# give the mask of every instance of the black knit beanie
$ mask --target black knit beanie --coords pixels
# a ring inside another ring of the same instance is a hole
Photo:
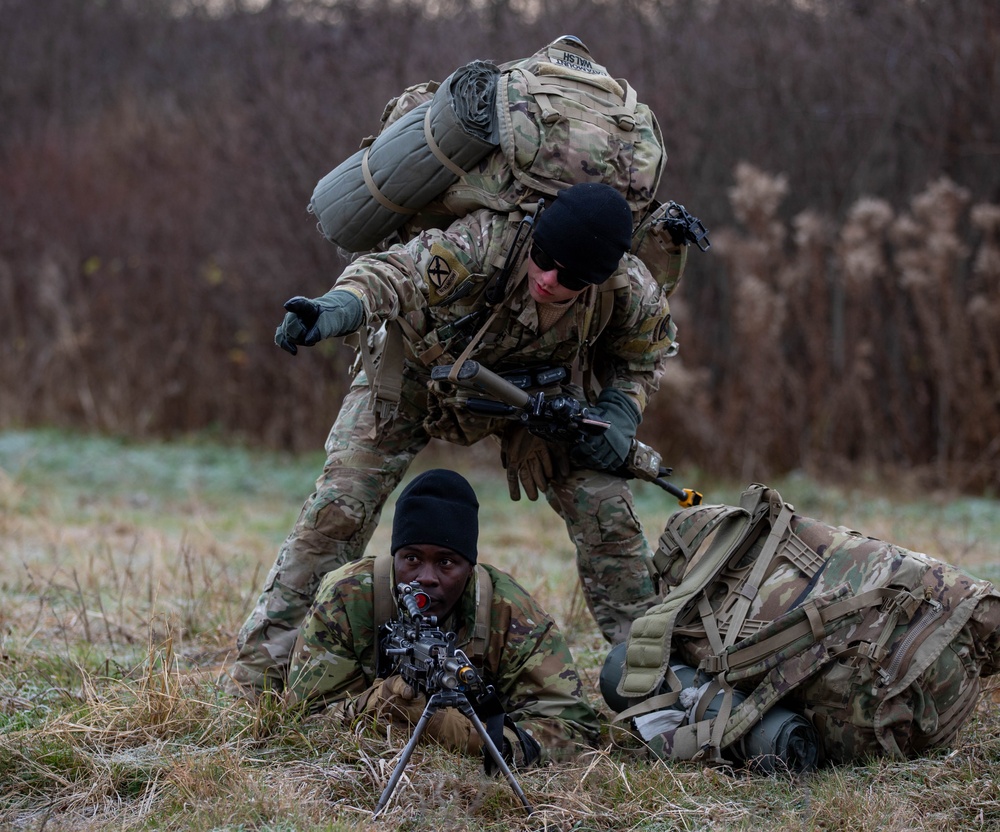
[[[597,284],[603,283],[616,271],[622,255],[631,248],[632,216],[626,200],[614,187],[600,183],[579,183],[561,191],[551,205],[543,210],[534,230],[534,240],[544,252],[565,268],[569,274],[586,282]]]
[[[450,548],[474,565],[477,561],[478,521],[479,504],[475,493],[468,481],[456,472],[444,469],[433,469],[416,476],[401,492],[396,503],[392,529],[391,550],[393,554],[404,546],[416,544],[430,544]]]

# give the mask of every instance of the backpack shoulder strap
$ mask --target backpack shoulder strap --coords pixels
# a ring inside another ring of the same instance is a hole
[[[598,287],[598,310],[597,326],[590,336],[590,342],[595,341],[605,329],[610,320],[613,313],[616,293],[628,287],[630,282],[626,271],[620,270]]]
[[[607,326],[613,314],[617,292],[630,286],[627,272],[620,270],[609,279],[597,287],[597,301],[592,301],[588,313],[588,318],[584,328],[585,340],[580,351],[578,362],[583,381],[582,386],[586,392],[596,394],[600,391],[593,373],[593,354],[596,342]]]
[[[392,618],[394,607],[391,583],[392,557],[387,551],[377,555],[374,561],[373,578],[373,593],[374,629],[376,633]]]
[[[742,542],[751,525],[749,513],[739,507],[709,506],[694,512],[688,509],[678,513],[692,520],[697,527],[696,533],[679,528],[672,532],[669,522],[665,537],[669,532],[678,541],[680,550],[691,553],[685,560],[688,565],[681,583],[671,589],[663,603],[652,608],[634,621],[629,636],[624,672],[617,693],[627,698],[642,698],[655,691],[664,678],[669,662],[674,624],[679,615],[692,603],[697,603],[698,596],[727,563],[732,553]],[[692,551],[711,529],[718,529],[704,553]]]
[[[476,620],[469,646],[470,658],[481,658],[485,657],[489,642],[493,595],[493,583],[489,572],[481,565],[477,564],[475,568],[476,586]]]

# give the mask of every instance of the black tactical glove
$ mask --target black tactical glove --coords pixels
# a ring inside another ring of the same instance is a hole
[[[606,431],[588,437],[575,445],[572,451],[572,458],[577,464],[598,470],[615,471],[623,467],[627,459],[641,416],[637,406],[626,394],[614,388],[605,388],[600,394],[595,406],[588,408],[588,415],[611,424]]]
[[[541,746],[533,737],[511,720],[510,716],[504,716],[502,724],[502,731],[489,732],[503,759],[510,768],[526,768],[536,764],[541,759]],[[484,769],[487,775],[494,775],[499,773],[499,767],[484,747],[483,751],[484,761]]]
[[[347,291],[334,289],[319,298],[309,299],[298,295],[290,299],[283,305],[287,312],[283,321],[276,330],[274,343],[293,355],[297,354],[297,346],[312,346],[323,339],[352,333],[360,327],[364,319],[364,308],[358,297]]]

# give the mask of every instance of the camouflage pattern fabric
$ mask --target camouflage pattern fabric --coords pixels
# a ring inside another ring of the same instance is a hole
[[[458,338],[446,339],[440,329],[484,307],[485,278],[496,259],[502,259],[510,217],[483,208],[453,222],[447,230],[429,229],[406,244],[355,260],[338,279],[335,287],[355,292],[363,301],[369,326],[376,329],[384,322],[400,316],[419,337],[407,359],[407,372],[425,381],[430,373],[418,357],[434,354],[433,364],[453,363],[465,343]],[[612,386],[632,397],[642,412],[656,389],[675,334],[667,299],[642,262],[626,253],[611,282],[621,275],[624,286],[616,292],[613,314],[592,350],[605,386]],[[492,334],[469,356],[497,373],[530,365],[570,365],[578,358],[593,328],[596,287],[589,287],[557,323],[540,335],[537,309],[524,284],[519,284],[503,304]],[[473,441],[496,431],[496,423],[475,416],[469,424],[480,426],[468,437]],[[439,305],[461,287],[470,293],[455,302]],[[447,441],[461,441],[461,436],[440,435]]]
[[[493,583],[489,641],[479,670],[487,684],[493,684],[508,715],[540,744],[546,759],[565,757],[591,746],[598,739],[598,718],[587,699],[565,640],[555,624],[516,581],[506,573],[488,565],[484,567]],[[291,658],[287,699],[291,704],[304,703],[312,710],[347,701],[363,701],[376,676],[378,644],[374,627],[373,558],[367,557],[326,575],[303,627]],[[476,578],[472,578],[450,619],[440,623],[443,630],[457,633],[457,648],[466,649],[476,622]],[[343,708],[348,717],[353,709]]]
[[[409,432],[398,428],[380,444],[370,438],[375,429],[373,414],[368,405],[369,391],[362,375],[346,396],[325,445],[327,460],[314,492],[307,499],[292,530],[281,547],[254,608],[237,637],[237,662],[229,672],[237,688],[282,690],[291,650],[302,622],[325,574],[361,557],[379,521],[383,503],[400,482],[417,452],[429,442],[419,420],[414,421]],[[420,402],[408,402],[410,412],[417,412]]]
[[[793,513],[776,552],[759,576],[758,590],[751,589],[753,569],[765,545],[769,527],[747,522],[743,542],[729,545],[730,556],[704,591],[691,597],[671,625],[665,652],[681,663],[707,671],[726,688],[747,694],[717,735],[712,727],[687,724],[653,744],[661,756],[691,760],[706,752],[702,739],[712,734],[721,749],[737,741],[776,703],[804,714],[817,730],[826,762],[847,762],[874,755],[908,758],[951,744],[979,698],[980,678],[1000,671],[1000,595],[990,582],[978,580],[941,560]],[[684,548],[683,558],[657,556],[670,586],[663,607],[676,595],[683,595],[687,576],[706,558],[712,542],[697,543],[710,517],[720,517],[733,507],[710,506],[684,512],[660,544],[675,553]],[[651,644],[638,637],[626,661],[649,665]],[[657,622],[662,607],[655,607],[633,633],[664,630]],[[733,612],[740,598],[752,598],[745,618],[732,633]],[[781,504],[777,492],[765,491],[773,509]],[[678,576],[678,565],[685,565],[685,576]]]
[[[362,556],[385,503],[416,455],[433,437],[464,446],[502,433],[510,422],[471,413],[445,391],[428,389],[431,369],[417,358],[431,350],[436,364],[454,363],[462,344],[441,337],[441,327],[483,307],[484,275],[499,252],[511,219],[482,209],[454,222],[447,230],[428,230],[406,244],[354,260],[337,282],[337,287],[354,292],[363,302],[370,327],[401,316],[416,340],[410,340],[402,374],[400,402],[393,416],[378,423],[368,407],[369,381],[360,367],[326,443],[327,464],[268,577],[258,603],[240,632],[233,678],[239,685],[280,688],[293,640],[324,574]],[[584,594],[604,637],[614,643],[624,638],[633,620],[657,599],[646,564],[651,555],[626,480],[600,472],[575,468],[546,489],[547,502],[563,517],[574,546]],[[673,338],[668,301],[640,261],[626,254],[621,264],[622,288],[615,293],[614,312],[593,348],[602,380],[630,396],[642,410],[656,387]],[[581,354],[592,330],[594,292],[587,290],[552,328],[539,335],[538,313],[523,281],[500,308],[494,336],[481,342],[470,357],[497,372],[529,365],[571,365]],[[468,280],[474,289],[456,304],[433,305]]]
[[[497,120],[500,125],[500,148],[484,158],[404,226],[401,237],[407,239],[426,227],[441,227],[440,218],[462,216],[481,207],[508,213],[543,197],[550,198],[563,188],[581,182],[602,182],[616,188],[627,199],[636,221],[654,200],[667,158],[661,130],[652,110],[637,99],[634,91],[595,60],[586,46],[575,37],[561,37],[526,58],[504,63],[497,96]],[[382,116],[381,131],[434,94],[434,82],[412,86],[387,104]]]

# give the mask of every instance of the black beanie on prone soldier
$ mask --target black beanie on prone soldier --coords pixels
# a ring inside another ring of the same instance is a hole
[[[615,272],[622,257],[631,248],[632,214],[627,202],[615,188],[601,183],[579,183],[559,192],[552,204],[544,208],[535,225],[533,240],[550,257],[566,269],[567,273],[588,283],[597,284],[603,283]]]
[[[473,564],[477,563],[479,504],[475,493],[468,481],[456,472],[444,469],[432,469],[417,476],[403,489],[396,502],[392,528],[391,550],[393,554],[406,545],[431,544],[451,549]]]

